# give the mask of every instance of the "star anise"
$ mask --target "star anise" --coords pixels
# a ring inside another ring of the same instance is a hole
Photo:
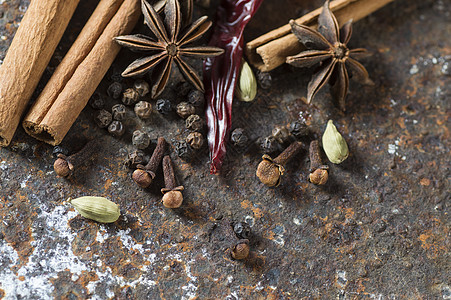
[[[128,66],[122,74],[123,77],[129,77],[142,75],[153,69],[152,76],[152,82],[154,82],[151,93],[153,98],[157,97],[164,89],[168,81],[171,71],[172,63],[175,62],[187,81],[188,81],[199,90],[204,91],[204,87],[202,81],[196,71],[183,60],[184,56],[203,58],[211,57],[223,54],[224,50],[216,47],[200,46],[186,46],[192,42],[199,39],[211,26],[211,21],[208,21],[206,16],[200,18],[185,29],[182,28],[182,17],[180,4],[178,0],[168,0],[165,7],[165,16],[164,23],[153,7],[145,0],[141,0],[145,23],[155,35],[156,39],[140,34],[115,37],[115,40],[121,45],[131,49],[132,51],[149,52],[150,55],[136,60]]]
[[[307,49],[294,56],[287,57],[286,62],[297,67],[309,67],[321,63],[319,68],[313,75],[308,85],[307,98],[309,104],[317,92],[329,81],[333,98],[337,101],[341,109],[345,111],[345,98],[347,94],[349,85],[349,78],[346,66],[350,69],[351,73],[355,75],[365,84],[371,84],[367,70],[355,59],[368,55],[366,49],[360,48],[350,50],[347,46],[352,33],[352,20],[343,25],[341,31],[335,17],[329,7],[329,0],[326,0],[324,4],[323,9],[318,19],[318,32],[306,26],[297,24],[294,20],[290,21],[292,32]]]

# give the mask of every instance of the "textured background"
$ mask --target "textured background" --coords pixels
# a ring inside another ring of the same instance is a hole
[[[187,136],[181,119],[174,115],[164,118],[155,111],[150,121],[140,122],[129,109],[126,134],[121,138],[113,138],[93,123],[93,109],[87,106],[61,145],[75,152],[89,139],[98,138],[102,149],[94,158],[94,163],[81,166],[70,180],[56,177],[53,171],[52,147],[28,137],[20,127],[11,145],[0,150],[0,298],[11,299],[109,299],[334,299],[451,299],[449,211],[450,189],[449,130],[451,83],[450,2],[445,0],[398,0],[356,24],[350,47],[367,47],[375,54],[363,62],[376,85],[368,88],[352,81],[345,114],[334,108],[327,88],[320,92],[311,106],[305,105],[301,99],[305,94],[311,71],[283,66],[272,72],[272,89],[259,91],[258,98],[252,103],[234,102],[234,127],[245,127],[252,141],[269,134],[275,125],[284,125],[300,117],[305,118],[315,134],[321,133],[327,120],[332,118],[350,145],[351,156],[340,166],[330,164],[330,179],[325,187],[317,187],[307,182],[308,167],[307,146],[288,166],[281,187],[270,189],[259,183],[254,174],[261,155],[252,143],[245,151],[230,147],[221,176],[209,176],[207,150],[199,152],[190,163],[181,160],[172,153],[179,181],[185,186],[185,202],[181,209],[170,211],[160,205],[161,169],[154,185],[147,191],[137,188],[130,178],[131,172],[122,163],[127,152],[132,150],[131,133],[136,129],[144,129],[155,139],[161,134],[172,143]],[[276,1],[266,0],[246,32],[246,40],[251,39],[321,5],[321,1]],[[104,196],[120,204],[125,218],[113,224],[103,225],[81,218],[66,200],[84,195]],[[222,216],[237,221],[247,220],[252,227],[251,257],[244,262],[234,261],[226,254],[227,243],[220,228],[213,225]],[[0,60],[4,56],[29,2],[16,0],[0,0]],[[43,78],[40,89],[63,56],[95,6],[95,1],[82,1]],[[123,50],[98,90],[105,92],[112,74],[124,68],[135,56]],[[174,103],[181,101],[172,90],[181,76],[175,71],[174,79],[163,95]],[[215,0],[211,10],[196,8],[196,14],[214,14]],[[109,99],[108,108],[118,102]]]

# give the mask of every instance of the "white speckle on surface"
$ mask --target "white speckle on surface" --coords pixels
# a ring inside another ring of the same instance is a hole
[[[4,41],[7,40],[7,36],[4,36],[4,35],[0,37],[2,41],[3,39]]]
[[[294,224],[299,226],[300,224],[301,226],[301,223],[299,219],[297,218],[293,218],[293,222]]]
[[[233,281],[233,276],[229,275],[228,277],[227,275],[227,281],[230,285]]]
[[[413,122],[412,120],[413,124],[417,124],[418,122],[418,120],[413,120]]]
[[[32,177],[31,176],[30,173],[25,180],[24,178],[23,182],[22,180],[20,184],[21,188],[25,188],[27,185],[28,180]]]
[[[391,104],[392,106],[397,105],[397,103],[394,99],[390,99]]]
[[[0,169],[3,170],[7,170],[8,166],[6,162],[7,161],[1,161],[0,164]]]
[[[418,66],[416,64],[414,65],[410,68],[409,73],[412,75],[417,74],[419,70]]]
[[[348,282],[346,276],[346,271],[337,270],[336,275],[336,284],[341,288],[347,287],[346,286]]]
[[[432,62],[433,64],[437,64],[438,62],[437,58],[433,57],[435,58],[432,58]]]
[[[396,152],[397,146],[393,144],[389,144],[388,147],[388,153],[391,154],[395,154]]]

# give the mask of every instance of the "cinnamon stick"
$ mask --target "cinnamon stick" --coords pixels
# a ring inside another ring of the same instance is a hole
[[[24,16],[6,55],[3,63],[0,67],[0,146],[5,146],[9,145],[29,100],[54,52],[78,4],[79,0],[37,0],[31,2]]]
[[[299,42],[297,38],[291,32],[291,26],[288,24],[269,32],[247,43],[245,49],[247,57],[250,63],[262,71],[271,71],[285,62],[287,56],[295,55],[303,50],[303,46]],[[394,0],[336,0],[330,2],[330,7],[341,26],[351,19],[355,22],[363,18]],[[321,7],[295,20],[298,24],[302,24],[316,29],[318,17],[322,10]]]
[[[28,134],[38,139],[53,145],[60,143],[94,92],[120,50],[120,46],[112,40],[116,36],[129,34],[138,21],[140,14],[140,0],[102,0],[67,54],[41,94],[24,119],[23,126]]]

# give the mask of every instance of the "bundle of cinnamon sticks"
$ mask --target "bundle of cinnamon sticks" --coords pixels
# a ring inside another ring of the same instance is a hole
[[[121,48],[112,40],[115,36],[129,34],[139,19],[140,13],[140,0],[101,0],[80,34],[25,117],[23,123],[26,132],[38,139],[54,145],[60,143],[99,84]],[[5,146],[10,143],[24,110],[68,23],[77,5],[80,0],[40,0],[31,2],[0,69],[0,146]]]

